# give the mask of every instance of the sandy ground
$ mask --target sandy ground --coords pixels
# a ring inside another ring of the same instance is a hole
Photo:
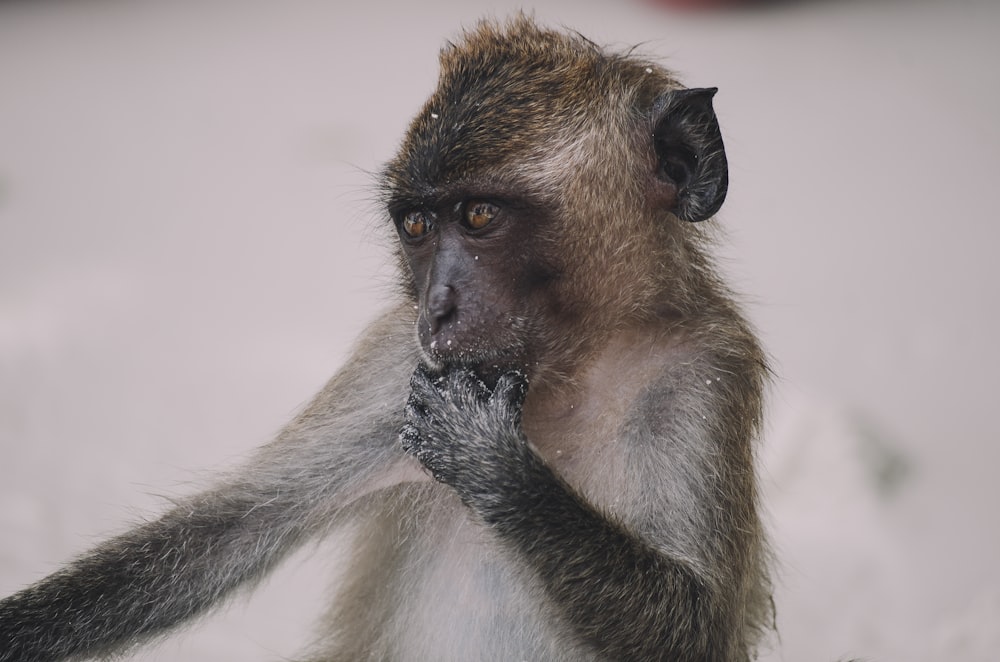
[[[8,2],[0,5],[0,595],[39,578],[125,523],[163,508],[162,495],[181,494],[269,438],[336,369],[352,339],[387,299],[390,266],[369,176],[392,152],[407,121],[434,84],[439,44],[482,15],[504,16],[522,3],[472,0],[360,3],[350,10],[334,2],[78,2]],[[873,660],[1000,660],[1000,548],[996,381],[1000,363],[996,249],[1000,235],[991,197],[1000,179],[1000,4],[988,2],[785,2],[760,11],[679,14],[626,2],[541,0],[530,4],[541,21],[575,27],[599,42],[624,46],[642,42],[694,86],[714,85],[730,156],[732,188],[721,218],[728,230],[724,263],[775,359],[777,375],[763,449],[763,473],[780,571],[777,605],[781,638],[767,659],[797,661],[862,655]],[[296,557],[255,594],[135,660],[273,660],[292,655],[307,640],[332,562],[326,549]]]

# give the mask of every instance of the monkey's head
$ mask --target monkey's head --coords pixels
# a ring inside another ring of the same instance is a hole
[[[584,38],[541,29],[522,15],[505,25],[484,23],[442,51],[439,87],[413,121],[399,151],[383,172],[384,198],[400,237],[400,259],[407,290],[417,308],[417,333],[426,357],[433,363],[465,363],[488,373],[492,366],[524,368],[531,374],[547,368],[560,369],[561,358],[585,356],[588,343],[599,343],[608,331],[658,315],[682,315],[700,261],[699,234],[689,222],[708,218],[720,208],[727,190],[726,158],[711,102],[715,89],[685,90],[662,67],[631,56],[606,52]]]

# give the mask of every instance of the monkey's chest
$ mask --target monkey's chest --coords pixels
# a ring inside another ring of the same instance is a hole
[[[547,603],[528,571],[518,569],[517,561],[479,524],[471,520],[465,507],[440,485],[419,526],[411,522],[392,559],[394,565],[370,579],[374,582],[389,580],[387,585],[371,589],[388,592],[395,599],[381,602],[385,613],[374,615],[368,632],[355,634],[374,637],[365,649],[377,659],[458,661],[477,660],[584,660],[586,655],[567,648],[565,637],[558,637],[559,619],[547,609]]]

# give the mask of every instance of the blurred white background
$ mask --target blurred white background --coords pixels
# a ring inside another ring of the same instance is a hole
[[[391,155],[410,117],[435,85],[438,47],[481,16],[504,16],[523,5],[545,23],[573,27],[598,42],[621,47],[641,43],[693,86],[719,86],[716,102],[729,152],[732,185],[720,219],[728,230],[723,262],[775,360],[776,381],[762,453],[764,482],[779,567],[777,603],[780,638],[767,660],[830,660],[857,654],[873,660],[1000,660],[1000,547],[997,413],[999,232],[991,196],[1000,181],[1000,2],[787,1],[755,10],[679,12],[632,2],[591,0],[375,2],[81,1],[0,3],[0,595],[24,586],[134,519],[163,509],[162,495],[186,493],[213,471],[231,465],[278,429],[335,370],[356,334],[389,297],[391,266],[370,176]],[[325,551],[298,555],[248,601],[240,601],[180,636],[136,654],[135,660],[273,660],[293,655],[307,641],[331,564]]]

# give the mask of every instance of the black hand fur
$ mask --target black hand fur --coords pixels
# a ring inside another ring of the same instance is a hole
[[[714,660],[718,652],[713,649],[711,597],[692,569],[660,553],[599,512],[549,469],[530,447],[520,427],[520,411],[528,386],[521,372],[505,373],[492,391],[471,370],[455,367],[436,374],[420,365],[411,379],[411,392],[400,437],[404,449],[415,455],[437,480],[453,488],[464,503],[514,551],[525,559],[570,626],[596,650],[613,659],[669,660],[677,662]],[[693,632],[693,623],[709,627]]]
[[[511,477],[523,474],[524,465],[538,460],[528,446],[521,429],[521,408],[528,388],[524,373],[513,371],[502,374],[492,390],[472,370],[462,367],[447,367],[437,374],[421,364],[411,378],[411,393],[406,409],[406,422],[400,434],[403,447],[417,458],[435,479],[454,488],[464,502],[484,518],[488,516],[486,502],[492,502],[494,493],[518,488],[510,483]]]

